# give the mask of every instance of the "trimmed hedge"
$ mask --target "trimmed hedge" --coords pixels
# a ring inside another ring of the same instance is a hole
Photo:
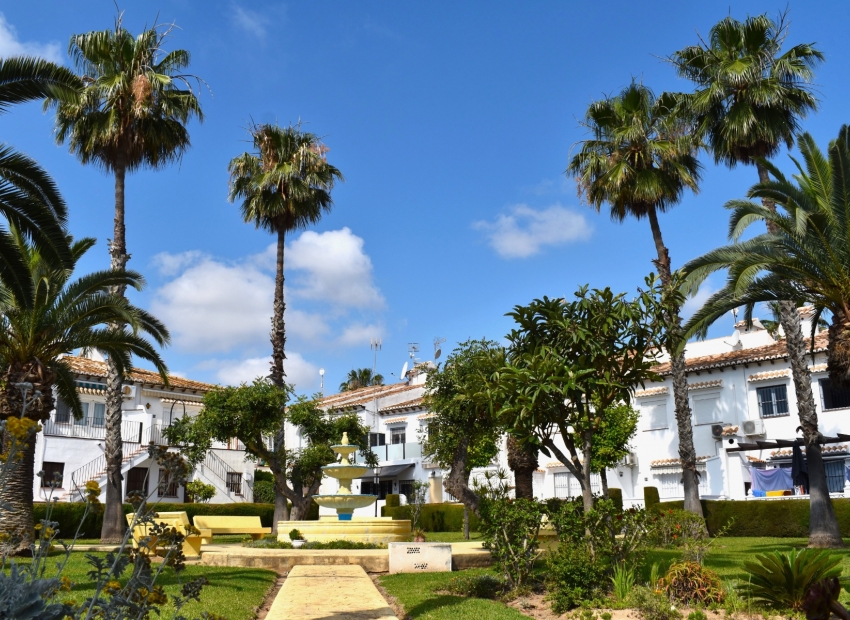
[[[397,507],[401,506],[400,498],[400,494],[387,494],[385,499],[386,503],[386,507],[391,508]]]
[[[463,530],[463,504],[449,504],[424,504],[421,517],[423,529],[427,532],[459,532]],[[411,520],[411,507],[409,505],[392,508],[382,507],[382,516],[388,516],[396,520]],[[471,510],[469,514],[470,531],[477,531],[479,527],[479,519]]]
[[[659,493],[657,487],[648,486],[643,488],[644,494],[644,504],[646,509],[650,509],[659,504],[660,500]]]
[[[164,512],[177,511],[185,511],[191,520],[196,515],[245,516],[259,516],[263,527],[272,527],[274,504],[241,503],[219,504],[185,503],[158,503],[155,510]],[[59,523],[60,538],[71,538],[77,530],[85,510],[85,503],[57,503],[52,508],[51,520]],[[89,515],[80,530],[79,538],[100,538],[103,518],[102,514]],[[34,514],[36,523],[45,518],[47,503],[34,503]],[[313,501],[306,520],[318,520],[319,506]],[[124,503],[123,508],[125,514],[133,511],[132,505]]]
[[[622,490],[618,488],[608,488],[608,496],[610,500],[614,502],[619,511],[623,511],[623,505]]]
[[[714,500],[702,500],[703,510],[709,532],[712,535],[734,518],[732,526],[726,535],[746,537],[808,537],[810,500],[796,499],[784,500],[726,501]],[[850,536],[850,499],[833,499],[832,503],[842,536]],[[683,501],[662,502],[655,506],[655,510],[683,509]]]

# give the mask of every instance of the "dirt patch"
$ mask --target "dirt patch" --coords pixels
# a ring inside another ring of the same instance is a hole
[[[408,616],[405,611],[396,598],[389,594],[387,590],[382,585],[379,580],[379,578],[382,574],[369,573],[369,576],[380,593],[392,609],[397,618],[401,620],[407,620]]]
[[[561,620],[568,617],[577,618],[581,610],[574,610],[565,614],[557,614],[552,610],[550,602],[545,600],[545,594],[531,594],[512,600],[506,604],[524,615],[537,620]],[[641,620],[642,616],[636,609],[593,609],[596,618],[601,618],[602,613],[609,613],[612,620]],[[702,610],[708,620],[728,620],[724,612],[718,612]],[[762,616],[757,615],[749,616],[745,614],[737,614],[736,618],[740,620],[764,620]],[[685,620],[693,609],[682,607],[680,610]]]
[[[262,620],[266,617],[286,578],[286,574],[278,575],[278,578],[268,592],[262,604],[256,611],[256,620]]]

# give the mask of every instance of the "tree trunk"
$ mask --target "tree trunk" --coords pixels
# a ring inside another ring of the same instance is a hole
[[[445,478],[444,485],[445,489],[452,495],[457,498],[470,510],[475,514],[479,516],[479,498],[468,486],[469,473],[467,468],[468,450],[468,438],[464,437],[459,443],[455,450],[449,476]]]
[[[284,266],[285,232],[281,227],[278,231],[275,287],[271,337],[272,357],[270,378],[274,384],[280,387],[284,387],[286,374],[284,369],[285,351],[285,341],[286,343],[284,316],[285,309],[284,292]]]
[[[679,440],[679,456],[682,467],[684,494],[684,509],[697,515],[704,516],[699,497],[699,475],[696,470],[696,458],[689,400],[684,349],[681,352],[671,356],[670,362],[673,379],[673,387],[675,410]],[[649,219],[658,257],[655,263],[658,269],[662,284],[666,288],[671,284],[672,274],[669,253],[664,244],[655,208],[648,211]],[[677,309],[670,309],[667,319],[671,331],[674,335],[680,333],[681,319]]]
[[[123,398],[122,391],[123,378],[111,359],[107,359],[107,383],[105,392],[106,410],[104,448],[107,474],[104,517],[101,535],[101,543],[117,543],[123,540],[126,524],[123,509],[123,476],[121,472],[123,451],[121,432]],[[115,165],[115,208],[113,240],[109,247],[112,270],[124,270],[130,257],[126,252],[125,217],[125,186],[126,166],[120,162]],[[125,292],[124,287],[117,287],[112,293],[123,296]]]
[[[522,444],[512,436],[508,435],[506,445],[508,466],[514,474],[515,490],[515,498],[520,499],[534,499],[533,482],[533,476],[538,466],[537,448],[531,443]]]
[[[14,459],[10,462],[2,465],[3,476],[0,480],[0,532],[9,536],[9,540],[0,542],[0,550],[15,555],[30,555],[34,537],[33,494],[35,449],[36,438],[34,434],[27,442],[18,441]],[[8,433],[4,433],[3,440],[4,451],[8,450],[13,438]]]
[[[591,484],[591,473],[590,464],[592,452],[592,432],[585,432],[583,435],[583,441],[582,452],[584,459],[582,466],[582,487],[583,507],[586,513],[593,509],[594,502]]]
[[[835,312],[829,330],[828,355],[828,364],[829,378],[831,385],[843,387],[850,387],[850,322],[845,314]]]
[[[795,304],[790,301],[778,301],[780,323],[785,333],[786,347],[789,357],[797,402],[798,412],[806,446],[806,457],[809,480],[810,506],[809,546],[839,548],[844,546],[840,531],[829,494],[819,441],[818,419],[812,389],[811,377],[806,358],[806,341],[802,333],[800,316]],[[757,164],[760,183],[769,182],[769,173],[763,165]],[[775,212],[775,202],[763,198],[762,205]],[[767,225],[768,232],[772,234],[777,230],[769,221]],[[832,345],[832,328],[830,328],[830,348]]]
[[[604,468],[599,472],[602,492],[602,497],[607,500],[609,497],[609,490],[607,476],[607,470]]]
[[[463,512],[463,536],[464,540],[470,540],[470,528],[469,511],[468,507],[464,505]]]

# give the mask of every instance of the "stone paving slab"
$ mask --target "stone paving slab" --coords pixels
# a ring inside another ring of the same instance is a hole
[[[299,565],[292,569],[266,615],[266,620],[398,620],[362,567],[358,566],[311,566]]]

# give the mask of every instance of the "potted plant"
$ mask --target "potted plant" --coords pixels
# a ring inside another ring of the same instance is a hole
[[[289,537],[292,544],[293,548],[300,548],[304,545],[306,541],[301,533],[298,529],[292,529],[289,533]]]
[[[425,535],[425,531],[421,528],[417,528],[412,531],[413,538],[413,542],[421,543],[426,541]]]

